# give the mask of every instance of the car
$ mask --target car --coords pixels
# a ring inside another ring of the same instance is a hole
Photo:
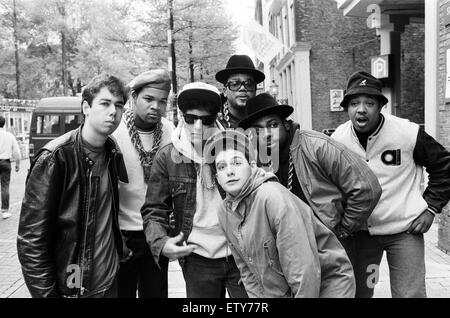
[[[83,116],[81,109],[81,96],[67,96],[63,97],[50,97],[41,99],[33,112],[31,122],[29,140],[29,151],[30,163],[34,157],[43,146],[50,141],[62,135],[71,130],[78,128],[82,121]]]

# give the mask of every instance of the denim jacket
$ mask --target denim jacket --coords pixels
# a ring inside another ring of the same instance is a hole
[[[196,209],[196,185],[197,175],[194,162],[189,159],[177,151],[172,143],[170,143],[159,150],[155,156],[151,169],[149,184],[145,202],[141,209],[143,219],[145,235],[156,263],[158,264],[162,249],[170,237],[183,232],[183,240],[186,241],[192,231],[194,214]],[[173,227],[169,227],[169,217],[173,213],[175,223]]]

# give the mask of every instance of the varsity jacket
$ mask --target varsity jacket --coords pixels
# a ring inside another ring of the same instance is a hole
[[[368,231],[373,235],[397,234],[406,231],[415,219],[428,208],[432,213],[439,213],[448,202],[450,198],[450,153],[434,139],[423,131],[418,125],[407,120],[390,115],[381,115],[381,121],[377,129],[368,137],[366,151],[359,141],[351,121],[349,121],[338,127],[331,137],[346,145],[352,151],[364,159],[377,177],[382,189],[382,195],[377,205],[368,220]],[[427,170],[429,182],[424,192],[423,191],[423,166]]]

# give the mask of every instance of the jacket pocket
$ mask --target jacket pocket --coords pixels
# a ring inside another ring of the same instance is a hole
[[[284,276],[283,271],[282,273],[281,265],[279,260],[278,251],[277,251],[275,242],[273,238],[271,238],[264,241],[263,246],[264,251],[267,262],[269,268],[274,271],[278,274]]]

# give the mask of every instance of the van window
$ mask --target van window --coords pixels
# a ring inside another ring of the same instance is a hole
[[[39,135],[40,134],[59,134],[60,131],[59,126],[60,128],[60,120],[59,115],[38,115],[37,118],[37,129],[36,133]]]
[[[81,115],[66,115],[65,118],[65,132],[78,128],[78,127],[81,122]]]

